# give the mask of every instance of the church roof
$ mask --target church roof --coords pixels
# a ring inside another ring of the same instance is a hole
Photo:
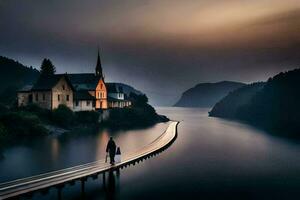
[[[77,90],[95,90],[97,85],[99,81],[99,77],[92,73],[83,73],[79,74],[67,74],[67,75],[70,80],[72,84],[76,91]]]
[[[30,92],[33,86],[34,85],[26,85],[24,86],[17,91],[19,92]]]
[[[103,75],[101,61],[99,53],[99,48],[98,50],[97,58],[96,71],[96,75],[100,77],[103,77]]]
[[[106,83],[106,85],[108,93],[123,93],[123,89],[122,86],[121,86],[116,83]]]
[[[37,91],[50,90],[57,84],[60,79],[64,77],[69,85],[74,91],[74,89],[69,79],[66,75],[67,74],[56,74],[54,75],[44,76],[40,76],[36,83],[35,83],[32,88],[33,92],[35,90]]]
[[[76,91],[74,94],[74,99],[77,100],[93,100],[96,98],[92,96],[89,92],[85,90],[80,90],[82,91]]]

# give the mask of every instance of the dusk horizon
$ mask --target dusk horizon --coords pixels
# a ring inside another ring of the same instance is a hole
[[[280,200],[298,199],[300,195],[300,72],[300,0],[90,0],[0,0],[0,199],[65,200],[130,200],[223,199]]]
[[[289,0],[284,2],[277,0],[253,1],[188,1],[184,2],[176,1],[133,1],[113,2],[89,0],[82,4],[78,1],[24,2],[8,1],[2,0],[0,4],[0,24],[5,30],[0,33],[0,55],[14,59],[28,66],[39,68],[43,58],[49,58],[56,67],[58,73],[72,73],[93,72],[97,50],[99,46],[105,74],[108,81],[118,80],[134,86],[148,94],[151,102],[156,105],[173,105],[183,92],[199,83],[208,82],[216,82],[225,80],[249,83],[259,81],[264,81],[282,71],[290,70],[300,66],[300,41],[298,36],[300,32],[299,26],[300,7],[295,0]]]

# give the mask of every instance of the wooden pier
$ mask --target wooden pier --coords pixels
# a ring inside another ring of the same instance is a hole
[[[122,154],[122,162],[114,165],[110,165],[109,163],[105,163],[105,159],[64,169],[34,176],[20,179],[0,184],[0,200],[23,195],[30,195],[35,192],[39,192],[48,193],[49,188],[53,187],[57,188],[58,194],[59,199],[61,192],[66,183],[67,184],[74,185],[76,181],[80,181],[82,191],[86,190],[85,189],[85,183],[89,177],[96,179],[101,173],[105,179],[105,173],[111,171],[117,171],[135,164],[154,156],[163,151],[171,145],[175,140],[177,136],[177,126],[179,122],[171,122],[166,130],[161,135],[148,145],[141,149],[133,153],[127,154]]]

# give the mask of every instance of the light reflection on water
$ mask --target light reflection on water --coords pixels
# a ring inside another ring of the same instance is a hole
[[[50,136],[42,140],[29,142],[28,144],[20,144],[4,150],[2,159],[0,159],[0,182],[3,182],[46,172],[65,168],[98,160],[104,158],[106,154],[105,149],[110,136],[113,136],[118,146],[120,146],[123,153],[134,151],[148,144],[161,134],[166,128],[168,123],[161,123],[146,129],[123,131],[117,131],[113,132],[106,129],[98,131],[100,133],[90,134],[81,134],[73,136]]]
[[[102,179],[89,180],[87,184],[86,199],[198,199],[297,199],[300,194],[300,143],[272,136],[265,132],[254,127],[237,122],[215,118],[208,117],[207,113],[208,109],[182,108],[157,108],[158,112],[166,115],[172,119],[182,120],[178,127],[178,138],[167,150],[155,157],[147,160],[137,165],[122,170],[118,179],[114,178],[114,192],[108,194],[103,187]],[[109,132],[96,138],[91,136],[75,138],[66,143],[60,142],[58,163],[74,163],[75,157],[79,157],[81,162],[98,158],[103,156],[101,140],[108,139]],[[161,133],[160,129],[167,125],[160,124],[153,128],[142,131],[130,131],[126,134],[116,133],[117,142],[125,152],[142,146],[155,138]],[[30,169],[31,165],[35,162],[39,167],[44,160],[35,159],[29,165],[23,157],[35,155],[30,148],[19,147],[8,151],[10,165],[24,163],[25,169]],[[75,186],[64,188],[64,194],[63,199],[81,199],[80,186],[78,182]],[[46,196],[36,195],[33,199],[56,199],[55,189]],[[11,173],[10,170],[3,168],[5,160],[0,162],[0,170],[4,169]],[[87,156],[91,154],[91,158],[82,158]],[[73,158],[66,161],[61,159],[68,159],[69,157]]]

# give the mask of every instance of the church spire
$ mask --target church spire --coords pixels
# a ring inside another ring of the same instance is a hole
[[[98,52],[97,59],[96,70],[95,68],[96,72],[96,76],[98,76],[102,78],[103,78],[102,68],[101,63],[99,52],[99,46],[98,48]]]

